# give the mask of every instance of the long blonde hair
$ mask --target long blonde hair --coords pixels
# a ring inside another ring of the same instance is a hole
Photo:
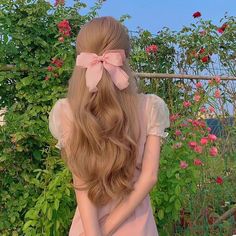
[[[69,81],[69,85],[67,97],[75,120],[70,138],[67,144],[69,151],[63,156],[71,172],[85,182],[85,187],[73,186],[79,190],[87,190],[89,199],[97,206],[103,206],[113,199],[122,199],[126,196],[134,189],[131,180],[134,174],[138,152],[138,143],[140,136],[140,132],[138,106],[138,90],[134,74],[130,68],[128,63],[128,59],[130,54],[130,41],[127,29],[118,21],[109,16],[107,17],[98,17],[83,25],[77,37],[76,44],[76,52],[77,56],[81,52],[91,52],[101,56],[106,50],[119,49],[125,49],[126,60],[122,68],[129,76],[129,86],[123,90],[119,90],[113,83],[108,72],[104,69],[101,81],[97,85],[98,93],[90,93],[87,88],[85,82],[85,76],[86,68],[75,66],[71,77]]]

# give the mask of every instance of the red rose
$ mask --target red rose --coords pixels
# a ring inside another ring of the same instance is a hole
[[[210,57],[209,56],[204,56],[201,60],[203,63],[207,63],[210,59]]]
[[[146,48],[146,52],[149,53],[156,53],[158,49],[158,46],[153,44],[154,45],[151,45]]]
[[[194,13],[193,16],[195,18],[197,18],[201,16],[201,13],[198,11]]]
[[[225,31],[220,28],[218,28],[217,31],[221,34]]]
[[[226,24],[225,22],[221,27],[217,29],[218,32],[222,34],[228,26],[227,22]]]
[[[52,64],[56,65],[57,67],[61,68],[64,63],[63,60],[59,59],[54,59],[56,58],[52,59]]]
[[[199,159],[194,159],[194,165],[199,166],[203,165],[202,161]]]
[[[205,52],[205,50],[206,49],[202,48],[199,50],[199,54],[201,54]]]
[[[71,30],[71,28],[68,20],[64,20],[60,22],[57,24],[57,25],[60,33],[65,36],[70,36]]]
[[[48,66],[47,69],[49,71],[53,71],[53,67],[52,66]]]
[[[216,183],[219,184],[223,184],[223,178],[219,176],[216,178]]]

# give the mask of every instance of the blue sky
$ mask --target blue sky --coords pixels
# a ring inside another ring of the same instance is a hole
[[[129,30],[137,30],[138,25],[139,26],[150,31],[155,34],[164,26],[168,27],[173,30],[177,30],[181,29],[183,25],[189,25],[190,23],[194,23],[195,19],[193,19],[192,14],[197,11],[201,11],[203,19],[212,20],[216,24],[222,24],[218,21],[224,16],[225,12],[228,12],[228,15],[235,16],[236,12],[236,0],[166,0],[106,0],[103,5],[102,9],[99,10],[99,16],[104,16],[109,15],[114,17],[117,19],[124,14],[129,14],[132,18],[126,20],[125,23]],[[94,5],[95,0],[81,0],[85,3],[90,7]],[[73,5],[73,0],[65,0],[67,5]],[[84,9],[80,12],[83,16],[88,10],[88,9]]]

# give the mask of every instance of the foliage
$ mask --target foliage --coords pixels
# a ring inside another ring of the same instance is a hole
[[[56,142],[48,131],[48,113],[54,103],[66,93],[67,82],[72,72],[75,56],[75,39],[81,25],[96,16],[104,1],[98,0],[85,16],[78,12],[87,5],[78,0],[74,1],[74,6],[66,7],[62,0],[57,0],[54,6],[44,0],[1,0],[0,7],[0,69],[0,108],[7,107],[7,111],[4,118],[6,124],[0,127],[0,200],[2,204],[0,210],[0,234],[5,236],[10,235],[65,235],[68,231],[75,208],[76,203],[70,183],[71,175],[62,163],[58,152],[54,146]],[[198,129],[194,129],[202,105],[209,103],[212,107],[215,100],[211,92],[221,88],[226,88],[225,83],[208,85],[204,89],[190,90],[191,86],[179,81],[172,81],[164,79],[159,81],[147,79],[139,82],[141,90],[145,92],[158,94],[167,101],[172,115],[176,115],[170,129],[170,135],[162,150],[162,156],[159,180],[159,184],[154,188],[151,194],[152,203],[157,222],[159,228],[165,230],[178,219],[180,210],[185,202],[192,196],[198,197],[199,183],[201,192],[209,179],[215,178],[214,172],[209,174],[206,170],[212,168],[211,164],[212,158],[207,151],[210,147],[201,153],[189,148],[188,141],[198,141],[204,135],[208,135],[207,131],[197,125]],[[193,24],[189,27],[185,27],[178,33],[172,32],[168,29],[164,29],[154,36],[145,30],[141,30],[138,36],[131,38],[132,50],[130,60],[131,65],[134,71],[149,72],[170,73],[176,71],[176,68],[187,69],[197,68],[197,73],[209,69],[209,65],[217,54],[230,75],[234,75],[235,44],[232,42],[235,37],[235,18],[226,16],[227,26],[217,33],[217,27],[209,21],[199,20],[197,24]],[[193,56],[190,52],[195,49],[198,54],[204,45],[204,56],[213,55],[209,61],[203,62],[199,56]],[[221,110],[226,101],[232,102],[234,93],[229,97],[225,96],[222,89],[220,106]],[[193,161],[197,158],[204,160],[204,166],[196,166]],[[180,168],[180,161],[184,161],[189,165],[185,168]],[[122,23],[130,15],[123,15],[120,19]],[[218,138],[216,143],[219,150],[221,146]],[[176,135],[176,129],[181,130],[181,135]],[[191,106],[184,105],[189,99]],[[205,30],[206,34],[200,33],[200,30]],[[233,151],[231,160],[235,161]],[[222,152],[222,157],[226,158],[226,154]],[[200,95],[200,101],[195,100]],[[228,196],[236,193],[232,191]],[[192,119],[193,123],[186,119]]]

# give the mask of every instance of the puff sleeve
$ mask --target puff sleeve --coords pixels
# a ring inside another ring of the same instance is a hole
[[[70,134],[72,126],[73,118],[71,109],[69,104],[66,98],[63,98],[56,101],[56,102],[49,113],[49,129],[53,137],[58,141],[55,146],[56,148],[61,149],[65,144]]]
[[[165,128],[167,128],[170,126],[169,111],[168,107],[164,100],[158,96],[154,94],[150,94],[148,95],[147,106],[148,110],[147,129],[147,135],[151,135],[162,136],[160,137],[165,138],[167,137],[169,133],[165,132]]]

